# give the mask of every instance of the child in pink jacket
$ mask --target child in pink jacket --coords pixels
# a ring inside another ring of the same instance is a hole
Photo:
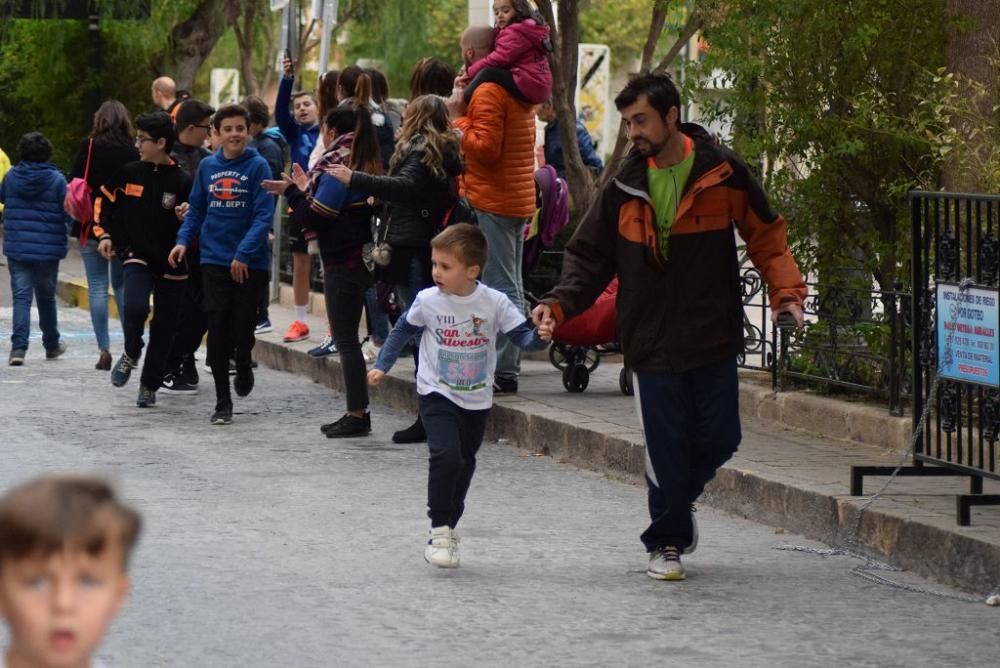
[[[491,82],[500,84],[520,100],[532,104],[541,104],[550,96],[552,88],[552,77],[547,57],[552,48],[549,36],[550,30],[537,10],[526,0],[495,0],[493,6],[496,33],[494,49],[489,55],[468,67],[465,78],[472,81],[465,87],[464,96],[467,103],[476,87],[482,83]]]

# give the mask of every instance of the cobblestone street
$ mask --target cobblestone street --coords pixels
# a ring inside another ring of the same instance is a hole
[[[462,527],[463,566],[455,572],[437,571],[424,562],[426,457],[424,446],[394,446],[389,436],[411,417],[374,407],[372,437],[338,442],[321,438],[317,425],[341,413],[342,397],[302,378],[261,368],[254,394],[238,403],[235,426],[210,427],[211,392],[207,373],[197,397],[162,397],[154,409],[135,408],[136,379],[118,391],[92,365],[96,356],[85,311],[62,308],[59,321],[71,350],[59,361],[45,362],[36,329],[25,367],[0,371],[0,416],[3,436],[0,487],[46,471],[88,471],[110,475],[144,515],[147,526],[134,562],[132,596],[100,653],[113,666],[306,666],[635,665],[960,666],[993,664],[999,646],[996,609],[872,585],[849,574],[852,559],[811,557],[772,549],[783,542],[809,542],[702,506],[698,514],[702,532],[700,551],[686,559],[690,578],[681,584],[647,579],[638,535],[644,527],[644,490],[496,443],[484,446]],[[3,356],[7,356],[11,309],[0,308]]]

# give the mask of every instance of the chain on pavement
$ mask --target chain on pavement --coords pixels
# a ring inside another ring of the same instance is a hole
[[[971,603],[985,602],[983,598],[971,595],[937,591],[897,581],[880,574],[880,572],[891,571],[897,572],[902,570],[863,553],[857,548],[865,511],[879,499],[896,479],[899,472],[914,453],[917,441],[922,434],[929,415],[932,402],[928,399],[913,432],[908,450],[903,453],[896,467],[879,489],[865,501],[858,510],[856,521],[847,536],[846,540],[842,545],[824,549],[792,544],[777,545],[776,550],[797,552],[821,556],[847,556],[863,561],[863,564],[853,567],[850,572],[872,583],[889,586],[901,590]],[[945,343],[945,349],[950,351],[959,314],[956,308]],[[1000,583],[985,598],[987,604],[993,606],[1000,605]],[[928,397],[933,398],[936,394],[940,377],[940,368],[935,373]],[[959,285],[959,294],[964,294],[974,284],[971,278],[966,278]]]

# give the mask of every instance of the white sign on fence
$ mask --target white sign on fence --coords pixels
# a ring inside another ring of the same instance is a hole
[[[210,105],[217,109],[224,104],[234,103],[239,101],[240,91],[239,92],[240,78],[239,71],[235,69],[223,68],[214,68],[211,70],[210,85]]]

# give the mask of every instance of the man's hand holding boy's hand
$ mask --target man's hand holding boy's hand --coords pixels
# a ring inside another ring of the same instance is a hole
[[[382,379],[385,375],[385,373],[377,369],[373,369],[368,372],[367,379],[369,385],[373,387],[378,386]]]

